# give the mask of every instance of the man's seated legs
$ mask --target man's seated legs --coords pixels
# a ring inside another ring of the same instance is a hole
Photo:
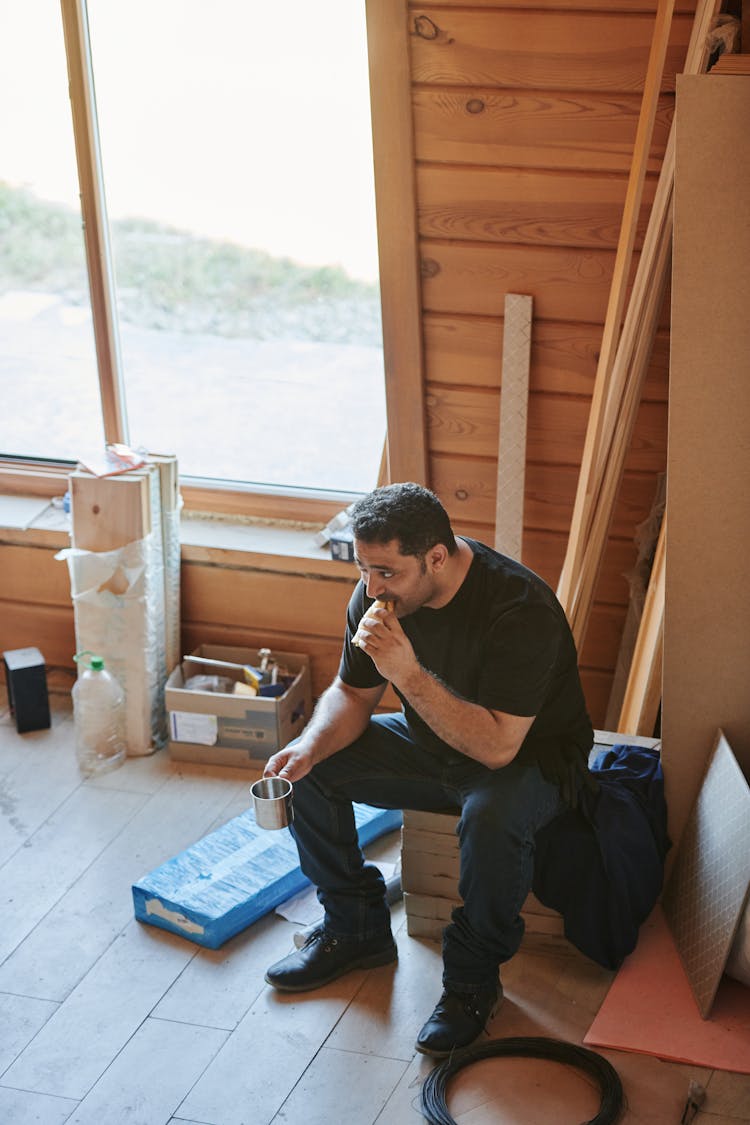
[[[458,890],[464,906],[455,909],[444,936],[444,983],[457,991],[485,985],[495,980],[498,965],[510,959],[520,946],[524,929],[520,912],[532,886],[535,834],[564,808],[557,786],[545,781],[536,765],[527,766],[516,761],[494,772],[472,763],[458,765],[451,780],[460,793],[461,816],[457,829],[460,845],[460,876]]]
[[[476,1038],[492,1014],[503,992],[498,977],[499,966],[511,958],[520,945],[524,928],[520,912],[532,884],[535,833],[563,808],[558,789],[544,780],[536,766],[526,767],[516,762],[494,772],[472,763],[456,765],[450,782],[459,790],[462,812],[458,827],[460,858],[459,893],[464,905],[455,909],[443,937],[443,996],[418,1037],[417,1049],[440,1057]]]
[[[293,834],[297,842],[302,871],[315,886],[325,913],[323,927],[315,932],[304,947],[269,968],[265,979],[279,989],[293,991],[316,988],[354,968],[369,967],[394,960],[397,954],[390,930],[390,916],[382,876],[376,866],[365,863],[357,838],[352,801],[387,808],[443,809],[450,801],[440,783],[441,763],[436,757],[413,745],[402,714],[375,716],[364,733],[353,745],[316,765],[311,772],[295,784]]]
[[[306,946],[269,968],[265,979],[279,989],[293,991],[316,988],[353,969],[388,963],[396,958],[383,880],[377,868],[364,862],[357,838],[351,801],[386,807],[439,811],[454,805],[462,809],[458,830],[461,859],[459,890],[464,905],[456,910],[443,938],[443,996],[416,1041],[419,1050],[440,1056],[477,1038],[495,1008],[499,994],[498,967],[515,953],[524,931],[520,911],[532,881],[534,833],[563,807],[557,788],[544,781],[537,768],[515,763],[496,771],[458,755],[447,761],[413,744],[402,715],[375,716],[365,734],[347,749],[320,763],[294,786],[294,829],[302,870],[316,887],[326,915],[322,928],[314,933]]]

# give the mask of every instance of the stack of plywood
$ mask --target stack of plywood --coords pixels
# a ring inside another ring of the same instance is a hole
[[[152,458],[140,468],[110,476],[96,476],[80,468],[71,475],[72,549],[61,554],[68,559],[74,607],[77,651],[89,650],[102,655],[109,670],[117,677],[126,694],[126,740],[129,756],[148,754],[163,744],[166,736],[164,690],[169,668],[179,660],[179,538],[176,458]]]
[[[462,904],[458,893],[459,851],[456,829],[459,815],[457,810],[438,813],[404,810],[402,833],[402,882],[408,934],[439,940],[446,925],[450,922],[452,909]],[[530,893],[522,911],[527,934],[536,946],[548,942],[568,946],[563,936],[563,919],[558,913],[545,907]]]

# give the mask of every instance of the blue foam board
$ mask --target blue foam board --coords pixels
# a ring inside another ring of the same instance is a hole
[[[200,945],[214,949],[310,884],[300,869],[296,846],[288,829],[269,831],[257,827],[253,810],[249,809],[140,879],[132,887],[136,919],[180,935]],[[354,804],[359,841],[362,846],[402,824],[401,810],[385,810],[362,804]]]

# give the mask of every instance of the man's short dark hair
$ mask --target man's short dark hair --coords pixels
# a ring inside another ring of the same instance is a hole
[[[445,545],[450,555],[456,553],[457,545],[447,512],[433,492],[415,483],[409,482],[379,487],[356,502],[350,514],[354,538],[364,542],[384,544],[393,540],[398,540],[401,554],[423,557],[430,548],[439,543]]]

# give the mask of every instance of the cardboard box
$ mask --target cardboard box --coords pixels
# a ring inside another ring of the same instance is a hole
[[[348,530],[336,531],[331,534],[329,541],[329,545],[332,558],[344,561],[354,561],[354,543],[352,533]]]
[[[276,698],[188,690],[183,686],[190,677],[202,674],[220,674],[238,682],[243,682],[242,671],[184,662],[174,669],[166,684],[166,706],[168,714],[170,757],[177,760],[260,769],[269,756],[298,736],[311,716],[312,706],[309,659],[306,655],[272,650],[276,661],[296,676],[284,694]],[[191,655],[257,667],[259,663],[258,651],[241,648],[206,644],[198,647]]]

